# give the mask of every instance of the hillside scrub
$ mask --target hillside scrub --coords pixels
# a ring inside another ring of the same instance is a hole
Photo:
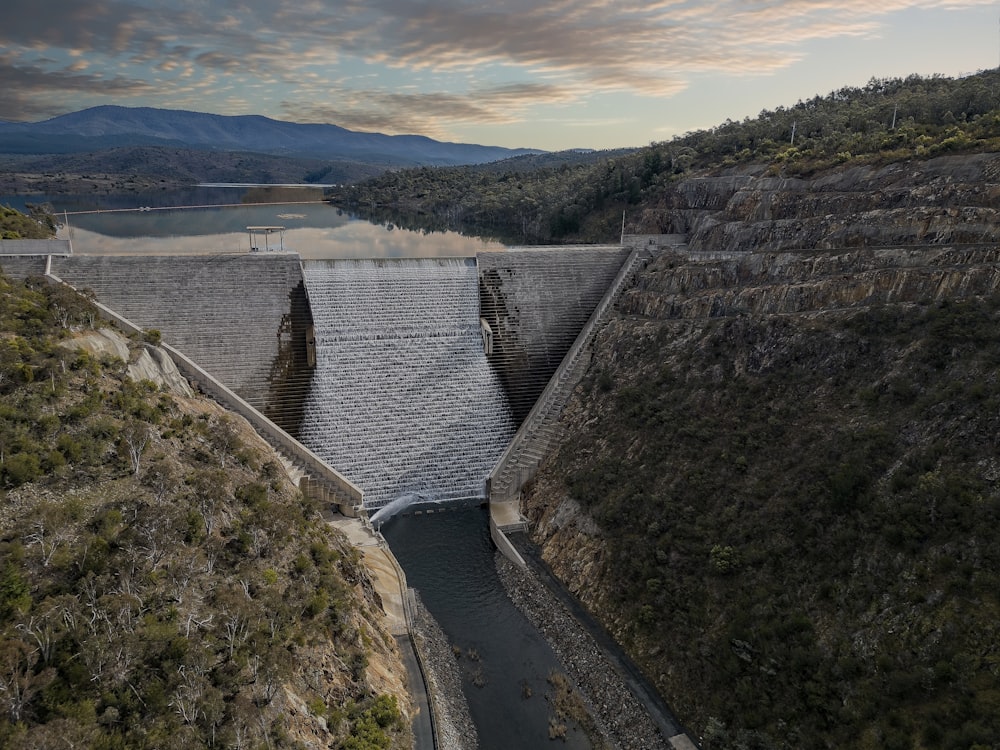
[[[525,501],[547,560],[632,653],[705,748],[940,748],[952,750],[993,747],[1000,734],[1000,543],[995,532],[1000,519],[998,436],[1000,429],[1000,296],[892,303],[796,315],[731,314],[724,317],[683,319],[635,314],[611,322],[596,345],[592,369],[564,417],[569,437],[538,475]]]
[[[96,317],[86,300],[36,280],[20,283],[0,278],[0,746],[11,748],[82,746],[94,748],[300,747],[306,744],[363,749],[402,747],[409,741],[403,720],[400,683],[387,685],[370,677],[368,664],[379,659],[387,671],[399,670],[392,639],[382,629],[373,591],[356,551],[322,522],[317,507],[291,485],[271,453],[248,427],[209,402],[173,396],[126,377],[126,363],[111,357],[98,358],[69,346],[75,330],[92,325]]]
[[[0,206],[0,239],[8,240],[19,239],[48,239],[55,236],[55,223],[49,207],[30,203],[26,205],[28,215],[7,206]]]
[[[941,76],[873,79],[864,87],[846,87],[785,107],[763,111],[755,118],[732,121],[627,152],[619,151],[601,155],[565,153],[562,159],[514,159],[487,166],[400,170],[330,192],[331,201],[380,222],[395,221],[409,228],[458,230],[499,237],[514,244],[561,242],[605,242],[618,239],[624,211],[628,216],[626,233],[655,233],[663,231],[657,220],[665,194],[681,179],[757,165],[775,175],[805,176],[833,168],[890,163],[956,153],[1000,151],[1000,73],[994,70],[958,79]]]

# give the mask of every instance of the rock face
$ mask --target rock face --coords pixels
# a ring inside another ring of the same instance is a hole
[[[128,339],[117,331],[107,328],[103,328],[94,331],[90,331],[77,335],[63,343],[64,347],[84,350],[97,357],[108,356],[128,362],[130,357]]]
[[[63,347],[80,349],[98,357],[107,356],[119,359],[128,363],[127,374],[132,380],[139,381],[146,380],[175,395],[186,397],[193,397],[194,393],[190,385],[177,369],[173,361],[163,349],[147,344],[133,356],[130,352],[128,339],[119,332],[109,328],[103,328],[77,335],[65,342]]]
[[[643,217],[649,231],[688,233],[691,250],[772,251],[807,248],[822,249],[907,245],[937,245],[990,242],[1000,239],[996,202],[1000,194],[1000,158],[996,153],[940,157],[925,161],[904,162],[881,166],[858,166],[806,178],[775,176],[760,166],[722,175],[683,180]]]
[[[688,231],[690,254],[661,254],[640,274],[594,342],[591,369],[562,415],[567,440],[546,461],[522,499],[548,565],[632,654],[704,747],[857,747],[929,742],[945,733],[929,706],[956,706],[968,697],[970,711],[951,714],[955,738],[1000,731],[992,725],[973,730],[997,681],[980,646],[1000,634],[991,620],[963,610],[963,601],[975,601],[975,612],[994,612],[999,602],[983,576],[1000,550],[974,529],[1000,511],[996,479],[1000,348],[1000,222],[996,212],[998,156],[989,154],[838,172],[809,179],[783,179],[750,171],[681,182],[661,215],[661,231]],[[946,652],[948,661],[968,665],[945,674],[934,667]],[[724,260],[698,260],[698,251],[728,251]]]
[[[179,396],[192,397],[194,393],[187,380],[181,375],[173,361],[165,351],[158,347],[146,345],[138,354],[134,362],[129,363],[128,376],[136,381],[147,380],[154,383],[162,389]]]

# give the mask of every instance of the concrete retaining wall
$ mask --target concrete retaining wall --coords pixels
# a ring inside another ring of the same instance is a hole
[[[503,506],[509,513],[511,506],[517,507],[521,488],[535,473],[542,460],[561,437],[558,418],[576,385],[583,376],[589,363],[589,344],[596,329],[622,291],[649,257],[647,252],[641,249],[634,249],[606,292],[520,428],[491,473],[487,486],[491,510],[491,532],[499,549],[507,555],[508,541],[496,542],[497,536],[504,536],[497,520]],[[519,556],[510,558],[516,563],[524,566]]]
[[[307,473],[300,482],[300,490],[321,501],[335,504],[344,515],[356,516],[363,505],[363,495],[360,489],[325,463],[316,455],[188,357],[175,348],[167,344],[160,345],[168,353],[180,372],[197,388],[227,409],[244,417],[259,434],[274,448],[282,453]],[[143,328],[100,302],[94,302],[102,317],[129,333],[143,335]],[[66,283],[56,275],[47,275],[51,283]]]
[[[0,256],[65,255],[71,255],[71,243],[67,240],[46,240],[19,239],[15,240],[0,240]]]
[[[517,248],[501,253],[482,253],[478,255],[481,315],[492,333],[492,352],[488,358],[498,372],[507,394],[516,424],[520,424],[528,414],[627,258],[630,249],[617,245],[609,246]]]
[[[298,255],[248,255],[216,256],[79,256],[53,259],[52,272],[78,289],[93,291],[99,301],[142,328],[160,330],[163,341],[178,350],[289,433],[297,434],[302,401],[308,388],[311,371],[307,362],[305,334],[311,322]]]

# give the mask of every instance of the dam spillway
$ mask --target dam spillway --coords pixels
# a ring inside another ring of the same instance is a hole
[[[484,352],[480,330],[478,272],[475,258],[434,258],[428,259],[303,261],[302,267],[315,327],[316,364],[311,391],[305,402],[300,440],[365,491],[365,507],[373,511],[395,502],[403,504],[485,497],[485,479],[516,429],[504,391]]]
[[[97,299],[142,328],[159,330],[164,340],[307,446],[364,492],[365,509],[373,511],[397,499],[436,500],[484,496],[486,478],[627,257],[629,250],[617,245],[567,248],[523,248],[462,258],[315,261],[278,253],[190,256],[74,256],[50,258],[53,274],[80,289],[91,290]],[[21,277],[45,272],[44,256],[2,258],[3,271]],[[309,355],[314,319],[319,345],[316,365]],[[481,320],[491,332],[491,354],[484,354]],[[338,498],[340,507],[357,505]]]

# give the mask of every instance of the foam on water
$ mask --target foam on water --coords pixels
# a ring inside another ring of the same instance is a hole
[[[483,353],[479,322],[478,272],[473,258],[435,258],[431,259],[303,261],[303,269],[315,326],[317,365],[300,435],[303,442],[364,491],[366,509],[375,510],[394,503],[397,509],[412,503],[485,497],[485,479],[515,431],[509,406],[498,379]]]

